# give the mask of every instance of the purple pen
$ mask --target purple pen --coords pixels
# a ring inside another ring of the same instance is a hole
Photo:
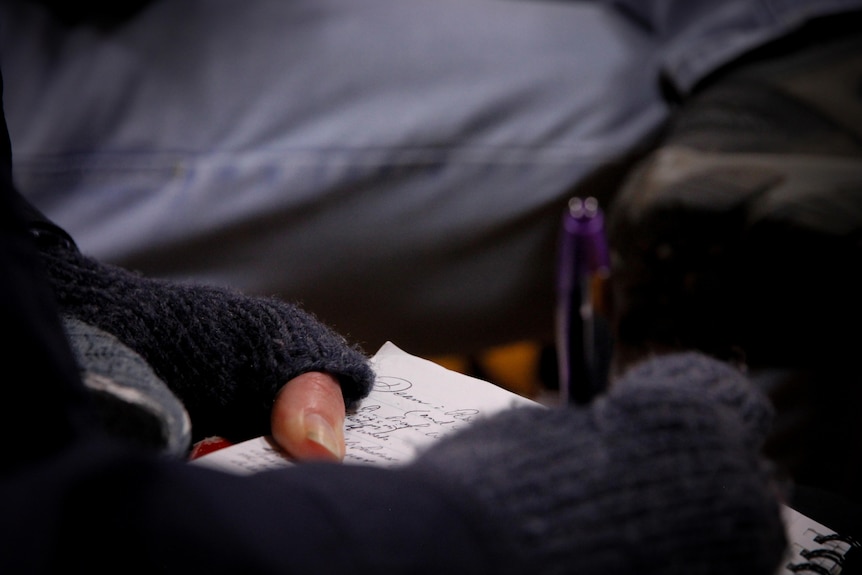
[[[607,365],[610,353],[610,342],[608,326],[595,310],[595,302],[601,282],[606,279],[609,271],[609,252],[606,239],[603,214],[596,199],[573,197],[569,202],[562,219],[557,272],[557,305],[555,322],[560,398],[563,403],[586,403],[605,388],[607,377]]]

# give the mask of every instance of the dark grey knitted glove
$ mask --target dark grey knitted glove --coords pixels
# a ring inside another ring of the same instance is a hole
[[[42,257],[62,312],[108,332],[143,357],[157,375],[184,403],[193,424],[193,441],[214,434],[237,440],[269,433],[270,411],[276,392],[291,378],[308,371],[324,371],[335,375],[340,381],[346,403],[350,407],[367,394],[373,382],[373,373],[364,354],[310,314],[293,305],[274,299],[249,297],[224,289],[175,283],[141,277],[123,269],[103,264],[82,255],[74,247],[62,242],[42,242]]]
[[[770,406],[734,368],[698,354],[676,354],[652,360],[637,367],[588,408],[545,409],[540,407],[520,409],[480,422],[464,432],[438,442],[406,470],[439,476],[480,501],[506,540],[498,544],[513,572],[527,565],[531,574],[574,573],[581,575],[699,575],[773,575],[786,545],[778,497],[766,466],[758,453],[771,413]]]
[[[108,434],[145,448],[154,449],[170,456],[185,457],[190,446],[191,429],[188,415],[180,402],[140,356],[119,342],[114,336],[74,318],[66,317],[63,321],[64,330],[80,369],[83,382],[90,394],[94,409]]]

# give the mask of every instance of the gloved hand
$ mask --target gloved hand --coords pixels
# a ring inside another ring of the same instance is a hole
[[[351,407],[370,390],[374,376],[365,354],[312,315],[295,305],[273,298],[251,297],[225,289],[145,278],[116,266],[106,265],[82,254],[68,241],[51,242],[49,237],[40,242],[42,259],[62,313],[109,333],[140,356],[181,401],[191,417],[193,441],[217,434],[234,441],[270,433],[271,411],[281,387],[301,374],[318,371],[333,375],[341,385],[345,405]]]
[[[499,547],[515,571],[527,565],[537,574],[549,573],[666,575],[729,574],[773,575],[786,546],[780,514],[779,493],[759,450],[770,421],[771,405],[734,367],[699,354],[685,353],[657,357],[633,367],[608,393],[585,408],[521,408],[481,421],[465,431],[437,442],[406,469],[438,477],[481,502],[502,538]]]

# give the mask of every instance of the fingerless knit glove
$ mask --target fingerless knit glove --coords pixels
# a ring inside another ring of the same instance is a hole
[[[88,389],[95,416],[99,418],[103,428],[108,434],[144,448],[152,449],[174,457],[186,457],[190,444],[191,430],[188,415],[181,403],[140,356],[119,342],[114,336],[74,318],[66,317],[63,321],[64,330],[79,367],[83,384]]]
[[[192,421],[193,441],[214,434],[237,440],[269,433],[271,407],[277,391],[291,378],[308,371],[327,371],[339,379],[348,408],[366,395],[373,383],[373,373],[364,354],[307,312],[277,299],[248,297],[225,289],[150,279],[88,258],[67,242],[42,241],[41,254],[62,312],[109,333],[141,356],[184,405]]]
[[[634,369],[608,393],[586,408],[521,408],[481,422],[463,432],[439,441],[405,470],[435,475],[481,502],[503,539],[495,543],[512,572],[550,573],[576,573],[580,575],[701,575],[773,575],[780,561],[785,545],[779,500],[766,465],[758,452],[771,416],[770,406],[733,367],[698,354],[678,354],[652,360]]]

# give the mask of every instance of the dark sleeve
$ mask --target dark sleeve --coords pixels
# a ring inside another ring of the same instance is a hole
[[[378,468],[325,464],[312,464],[245,477],[234,476],[180,462],[152,459],[96,442],[81,444],[27,472],[5,478],[0,503],[4,513],[0,537],[0,573],[40,573],[58,570],[87,572],[250,573],[476,573],[496,573],[485,554],[489,539],[467,501],[418,475]]]
[[[21,205],[12,185],[10,145],[4,117],[0,113],[0,337],[0,347],[4,373],[0,387],[0,434],[8,443],[0,460],[0,469],[4,470],[54,452],[76,438],[84,429],[85,394],[77,376],[76,363],[63,334],[52,295],[38,261],[37,253],[22,223]],[[2,78],[0,78],[0,97],[2,93]],[[44,441],[46,435],[52,441]]]

